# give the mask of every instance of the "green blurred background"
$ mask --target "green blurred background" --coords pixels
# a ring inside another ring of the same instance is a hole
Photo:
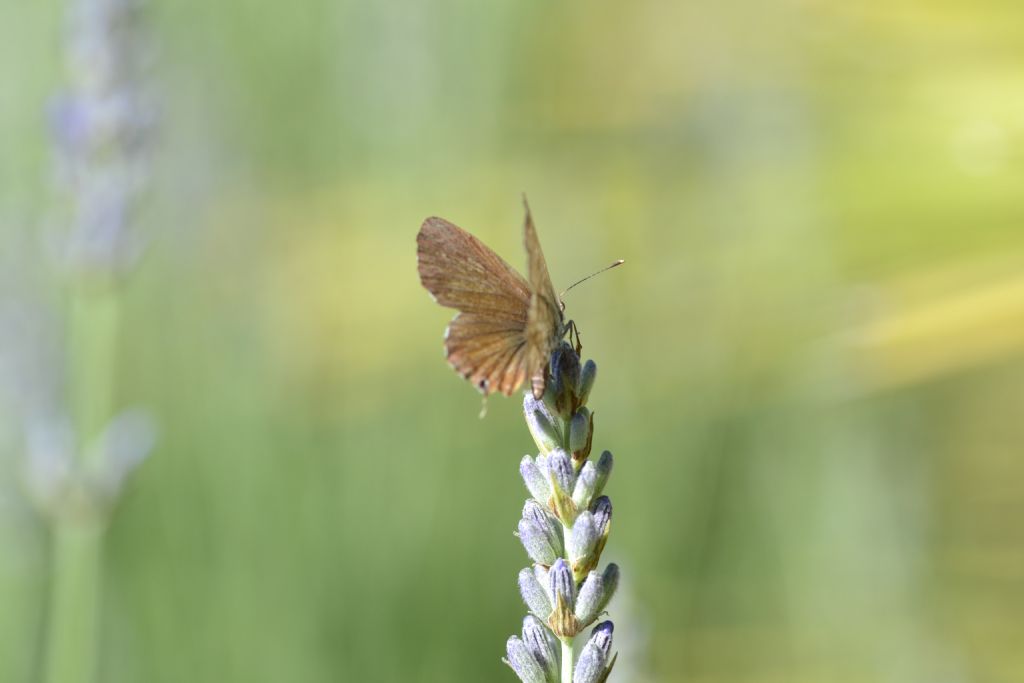
[[[162,109],[155,175],[142,221],[151,248],[124,290],[115,402],[148,406],[160,422],[160,443],[125,489],[106,536],[99,681],[513,681],[499,658],[523,614],[514,578],[527,559],[512,534],[524,496],[516,464],[532,447],[517,400],[494,399],[480,421],[478,395],[445,366],[439,344],[451,312],[434,305],[417,281],[414,236],[424,216],[439,214],[474,232],[517,267],[522,267],[520,192],[528,192],[556,288],[621,257],[628,264],[571,292],[566,304],[601,372],[590,404],[596,409],[595,445],[618,458],[609,491],[617,511],[606,557],[621,564],[625,583],[611,610],[620,657],[613,682],[1011,682],[1024,680],[1024,419],[1024,8],[1006,0],[886,3],[577,1],[301,2],[158,0],[147,9]],[[48,0],[0,7],[0,247],[23,271],[13,290],[55,291],[34,234],[54,194],[42,112],[60,84],[61,4]],[[50,565],[47,527],[19,485],[22,433],[11,411],[0,422],[0,682],[33,681],[41,670]]]

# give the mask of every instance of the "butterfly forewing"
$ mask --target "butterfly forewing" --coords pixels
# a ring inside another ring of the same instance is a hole
[[[417,237],[420,281],[440,304],[460,310],[446,331],[445,346],[448,360],[459,373],[468,379],[485,395],[497,391],[510,395],[522,384],[528,372],[526,329],[531,296],[530,287],[524,278],[488,247],[464,230],[441,218],[431,217],[424,222]]]
[[[551,353],[561,337],[563,328],[561,307],[554,290],[528,205],[524,197],[524,205],[526,213],[524,228],[524,242],[528,260],[529,284],[532,291],[527,313],[526,337],[532,394],[538,399],[543,395],[546,382],[546,366]]]

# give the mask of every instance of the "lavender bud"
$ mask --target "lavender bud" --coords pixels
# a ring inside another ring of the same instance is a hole
[[[575,613],[581,627],[584,627],[593,621],[607,606],[616,591],[619,581],[619,569],[616,564],[610,563],[602,574],[591,570],[578,593]]]
[[[605,450],[602,453],[596,465],[598,476],[594,495],[600,495],[611,473],[613,466],[613,457],[610,451]]]
[[[614,626],[611,621],[604,621],[593,629],[590,640],[587,644],[592,644],[604,654],[606,658],[611,655],[612,637]]]
[[[555,352],[559,352],[557,361],[553,366],[552,373],[560,376],[562,384],[566,390],[576,394],[578,389],[581,370],[579,357],[568,343],[563,343]]]
[[[586,458],[589,454],[589,447],[592,437],[592,416],[590,412],[587,408],[580,408],[572,417],[570,422],[569,449],[573,454],[575,460],[580,461]]]
[[[508,639],[506,648],[507,656],[504,661],[512,668],[523,683],[548,683],[543,670],[524,642],[518,636],[512,636]]]
[[[564,342],[553,352],[551,360],[552,394],[549,403],[555,413],[566,418],[573,411],[579,380],[580,372],[579,357],[568,343]]]
[[[567,551],[570,560],[575,568],[587,566],[599,537],[598,531],[593,514],[586,510],[578,516],[566,540]]]
[[[537,563],[549,565],[557,559],[557,553],[547,540],[543,532],[526,520],[520,520],[517,533],[530,559]]]
[[[596,363],[592,360],[588,360],[584,365],[581,372],[579,380],[578,399],[580,405],[584,405],[587,401],[595,380],[597,371]]]
[[[534,576],[537,583],[541,586],[544,593],[548,600],[548,603],[553,606],[555,602],[554,596],[551,592],[551,587],[549,577],[549,568],[545,566],[535,564],[533,567]]]
[[[542,504],[547,504],[551,497],[552,493],[551,488],[546,475],[530,455],[525,455],[521,461],[520,468],[520,473],[527,488],[535,500]],[[545,461],[543,469],[546,470],[546,458]]]
[[[575,614],[581,626],[585,627],[597,617],[604,593],[604,582],[603,575],[595,571],[591,571],[581,587],[576,601]]]
[[[562,599],[567,605],[574,606],[576,592],[575,583],[570,566],[566,560],[559,558],[551,567],[549,571],[550,591],[557,600]]]
[[[592,462],[588,461],[584,465],[578,475],[573,493],[573,501],[578,509],[584,509],[588,508],[596,491],[598,479],[598,472],[596,467]]]
[[[613,627],[611,622],[604,622],[595,628],[590,639],[584,647],[577,662],[573,679],[573,683],[601,683],[606,680],[614,661],[608,663],[612,641],[612,633]]]
[[[550,597],[538,579],[534,569],[528,567],[520,571],[518,579],[520,592],[524,602],[533,614],[542,619],[547,619],[552,610]]]
[[[608,496],[601,496],[592,503],[591,509],[598,534],[603,537],[607,535],[612,513],[612,505]]]
[[[561,555],[563,547],[562,534],[562,527],[554,517],[542,506],[535,501],[529,500],[524,504],[522,519],[529,522],[544,534],[546,540],[556,554]],[[543,564],[551,564],[549,561]]]
[[[598,607],[599,612],[605,609],[613,596],[618,586],[620,577],[620,571],[618,565],[614,563],[609,563],[602,575],[603,591]]]
[[[569,455],[563,449],[557,449],[549,455],[547,461],[549,473],[551,478],[558,486],[563,493],[569,494],[573,491],[575,479],[575,472]]]
[[[562,435],[557,419],[551,413],[542,400],[534,399],[531,392],[526,392],[524,396],[524,414],[528,427],[535,442],[542,453],[548,453],[561,444]]]
[[[540,664],[546,676],[546,680],[552,683],[557,683],[558,679],[561,660],[559,643],[550,630],[538,619],[531,615],[524,617],[522,632],[522,639],[535,660]]]
[[[554,608],[548,619],[548,623],[555,635],[561,638],[573,637],[578,631],[579,626],[574,613],[574,609],[576,594],[576,585],[572,570],[566,560],[559,558],[548,572],[551,593],[554,597]]]
[[[577,509],[573,503],[571,496],[575,482],[575,471],[570,459],[564,450],[558,449],[548,456],[547,461],[549,478],[553,492],[552,504],[553,510],[562,523],[566,525],[571,524],[576,515]]]

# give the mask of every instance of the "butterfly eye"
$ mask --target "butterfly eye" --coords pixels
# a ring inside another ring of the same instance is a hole
[[[483,393],[487,394],[488,380],[486,379],[481,379],[478,383],[478,389]]]

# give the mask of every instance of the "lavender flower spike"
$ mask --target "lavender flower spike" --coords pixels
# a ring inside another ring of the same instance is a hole
[[[525,503],[517,533],[534,564],[519,573],[519,590],[532,615],[525,618],[521,637],[513,636],[508,640],[506,660],[524,683],[605,683],[615,659],[612,653],[612,622],[598,624],[576,662],[574,658],[574,638],[605,611],[619,582],[619,567],[610,563],[603,572],[595,571],[609,534],[612,507],[610,499],[602,494],[612,470],[612,455],[606,450],[593,462],[590,458],[594,424],[592,411],[586,407],[596,376],[596,365],[591,361],[581,364],[576,350],[565,341],[552,353],[546,391],[542,400],[535,400],[528,390],[524,399],[524,417],[540,454],[523,457],[519,470],[532,498]]]

